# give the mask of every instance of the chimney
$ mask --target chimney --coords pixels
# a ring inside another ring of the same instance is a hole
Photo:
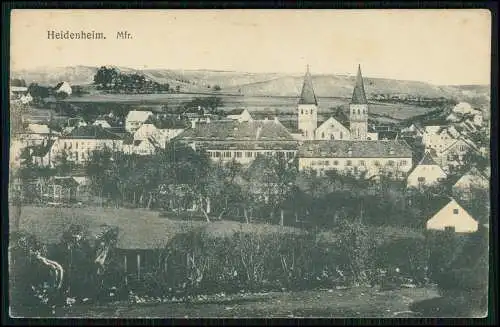
[[[209,123],[210,123],[211,119],[210,121],[210,117],[207,117],[206,122]]]
[[[266,118],[265,116],[264,121],[266,121],[267,123],[268,119],[267,116]]]
[[[277,125],[279,122],[278,117],[275,116],[274,119],[274,121]]]
[[[193,130],[196,126],[196,121],[197,120],[193,119],[191,121],[191,127]]]

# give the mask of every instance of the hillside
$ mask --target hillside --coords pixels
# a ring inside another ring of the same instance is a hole
[[[182,92],[209,92],[214,85],[219,85],[224,93],[241,94],[247,96],[286,96],[297,97],[300,91],[303,78],[302,74],[262,73],[254,73],[205,70],[183,70],[151,69],[139,70],[122,67],[114,67],[121,71],[129,73],[136,72],[144,75],[150,79],[162,84],[167,83],[173,87],[179,85]],[[489,86],[475,85],[453,86],[438,86],[423,82],[365,77],[365,88],[369,97],[379,94],[398,95],[407,95],[431,98],[443,97],[466,101],[474,100],[485,103],[489,101]],[[70,67],[13,71],[10,77],[25,79],[27,83],[36,82],[43,85],[54,85],[61,81],[68,81],[71,85],[92,83],[97,67],[79,66]],[[313,75],[313,83],[318,97],[351,97],[354,80],[354,76],[338,75]]]

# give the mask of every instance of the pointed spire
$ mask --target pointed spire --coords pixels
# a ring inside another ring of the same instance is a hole
[[[307,68],[306,73],[304,79],[302,90],[299,102],[299,104],[312,104],[317,105],[317,100],[314,91],[311,74],[310,75],[309,69],[309,65],[307,65]]]
[[[367,101],[365,93],[363,79],[360,65],[358,65],[358,70],[356,78],[356,82],[353,93],[351,103],[354,104],[367,104]]]

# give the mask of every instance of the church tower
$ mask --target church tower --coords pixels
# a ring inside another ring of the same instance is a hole
[[[301,132],[305,140],[313,140],[317,126],[317,114],[318,106],[317,99],[315,95],[312,82],[312,78],[309,71],[309,65],[307,65],[307,70],[305,75],[301,94],[298,105],[298,128]]]
[[[365,93],[363,79],[361,72],[360,64],[358,66],[358,70],[356,79],[356,83],[354,89],[350,106],[350,124],[351,140],[367,140],[368,126],[368,104]]]

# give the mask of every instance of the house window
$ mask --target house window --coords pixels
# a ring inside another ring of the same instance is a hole
[[[457,215],[459,213],[459,209],[453,209],[453,214]]]
[[[400,163],[400,165],[405,166],[407,163],[407,161],[405,160],[401,160]]]
[[[446,226],[445,228],[445,232],[455,232],[455,227],[451,226]]]
[[[336,160],[334,160],[333,163],[333,165],[337,166],[339,162]]]
[[[347,160],[346,165],[347,166],[351,166],[352,165],[352,161],[351,160]]]
[[[334,140],[335,138],[333,134],[331,134],[330,137],[331,140]]]
[[[75,148],[78,149],[78,142],[75,142]]]
[[[304,114],[303,108],[301,111],[301,114]]]
[[[379,161],[375,161],[374,164],[376,167],[380,166],[380,162]]]
[[[360,166],[365,166],[365,164],[364,160],[360,160],[359,163]]]
[[[229,152],[225,152],[224,156],[228,158],[230,158],[232,155],[232,153],[228,151]]]
[[[252,155],[253,153],[249,151],[250,152],[246,152],[246,157],[248,158],[252,157]]]
[[[322,132],[321,137],[324,138],[325,138],[325,134],[326,133]]]
[[[214,156],[218,158],[222,155],[220,154],[222,153],[218,152],[213,153],[216,155]]]
[[[389,160],[388,163],[389,166],[394,166],[394,161],[393,160]]]
[[[242,156],[242,152],[237,152],[235,153],[237,158],[241,158]]]
[[[343,133],[341,130],[340,135],[340,137],[338,138],[343,139]],[[333,136],[333,135],[332,134],[332,136]]]

